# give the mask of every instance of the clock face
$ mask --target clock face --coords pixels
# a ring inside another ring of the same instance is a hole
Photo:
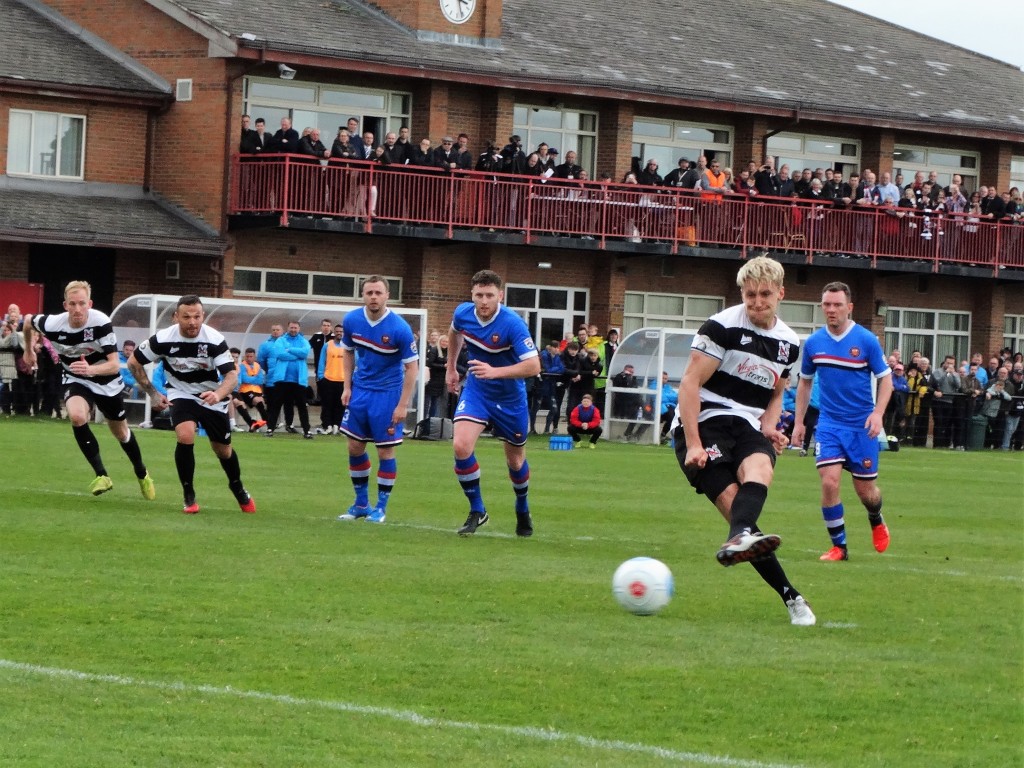
[[[476,0],[440,0],[440,5],[442,12],[446,19],[455,24],[462,24],[469,20],[475,10],[476,4]]]

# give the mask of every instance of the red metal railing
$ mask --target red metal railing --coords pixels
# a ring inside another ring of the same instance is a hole
[[[1024,269],[1024,225],[978,220],[965,214],[911,212],[898,208],[840,209],[810,201],[733,195],[719,196],[665,188],[549,179],[470,171],[448,172],[431,168],[381,165],[363,161],[318,161],[294,155],[274,155],[255,158],[234,156],[229,214],[276,213],[286,227],[292,214],[358,220],[371,233],[376,222],[406,223],[444,228],[448,237],[463,228],[520,233],[528,243],[541,236],[572,236],[592,239],[602,249],[610,240],[669,243],[672,252],[698,245],[725,246],[745,253],[754,249],[804,254],[808,263],[823,254],[863,258],[928,262],[934,272],[944,263],[989,267],[997,277],[1001,269]]]

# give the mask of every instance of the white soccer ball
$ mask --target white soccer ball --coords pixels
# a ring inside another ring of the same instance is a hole
[[[651,615],[657,613],[669,603],[674,592],[674,580],[670,569],[662,562],[656,559],[647,557],[636,557],[622,563],[614,573],[612,581],[613,594],[621,606],[629,612],[639,615]]]

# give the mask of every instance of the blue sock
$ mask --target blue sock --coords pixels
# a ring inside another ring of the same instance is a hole
[[[509,470],[509,475],[516,496],[515,505],[515,510],[517,514],[523,514],[529,512],[528,500],[529,478],[530,475],[528,463],[524,460],[522,467],[518,470],[514,470],[510,465]]]
[[[371,468],[369,455],[365,452],[358,456],[349,455],[349,467],[350,475],[355,492],[355,505],[361,507],[366,507],[368,504],[368,481]]]
[[[454,469],[463,491],[470,503],[470,511],[481,513],[485,511],[480,486],[480,469],[474,453],[471,453],[469,457],[462,459],[456,458]]]
[[[842,502],[838,504],[830,507],[822,507],[822,512],[826,527],[834,546],[846,548],[846,540],[844,514],[844,508]]]
[[[389,459],[380,459],[377,477],[378,497],[377,507],[382,510],[386,510],[387,504],[395,483],[397,472],[397,459],[393,458]]]

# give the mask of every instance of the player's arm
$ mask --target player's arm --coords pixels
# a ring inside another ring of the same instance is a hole
[[[804,420],[809,406],[813,380],[800,376],[797,389],[796,398],[796,409],[794,417],[794,428],[792,433],[791,442],[795,445],[802,445],[805,431],[804,424]]]
[[[778,425],[782,410],[782,402],[784,391],[788,383],[788,379],[780,377],[777,382],[771,399],[760,419],[762,433],[771,441],[777,452],[781,452],[789,441],[785,434],[778,429]]]
[[[690,358],[679,387],[679,414],[685,435],[687,448],[685,464],[691,466],[704,467],[708,457],[701,443],[698,428],[698,418],[700,411],[700,391],[703,386],[719,368],[721,361],[717,358],[694,349],[690,354]]]
[[[505,379],[526,378],[537,376],[541,370],[539,356],[535,355],[508,366],[493,366],[481,360],[471,360],[469,364],[470,370],[477,379]]]
[[[354,385],[353,380],[355,365],[355,353],[353,349],[343,347],[342,352],[342,359],[345,384],[341,399],[342,405],[347,408],[350,402]]]
[[[106,359],[102,362],[90,364],[86,361],[84,355],[78,360],[73,362],[68,366],[71,372],[80,376],[110,376],[119,374],[120,370],[120,360],[116,349],[107,353]]]
[[[461,378],[457,369],[457,364],[464,341],[461,333],[452,326],[449,329],[448,335],[449,339],[449,350],[447,362],[446,382],[448,391],[454,394],[458,394],[458,390],[459,382]]]
[[[168,400],[153,384],[150,379],[142,361],[137,358],[135,352],[127,361],[128,368],[135,378],[138,386],[143,391],[150,397],[152,406],[155,410],[160,411],[165,410],[168,405]]]
[[[393,413],[392,423],[397,425],[404,423],[414,391],[416,386],[419,368],[419,364],[418,360],[412,360],[405,364],[403,385],[400,400]]]
[[[893,390],[892,375],[888,373],[877,380],[877,387],[875,407],[865,423],[869,437],[875,438],[882,432],[884,414]]]
[[[25,363],[34,368],[37,364],[36,356],[34,348],[34,342],[36,334],[35,330],[32,325],[32,314],[26,314],[23,319],[22,339],[23,349],[23,359]],[[17,330],[13,329],[12,334],[16,339]]]
[[[225,399],[237,388],[238,372],[232,360],[217,368],[222,377],[218,387],[214,390],[210,390],[200,393],[199,398],[209,405],[215,405]]]

